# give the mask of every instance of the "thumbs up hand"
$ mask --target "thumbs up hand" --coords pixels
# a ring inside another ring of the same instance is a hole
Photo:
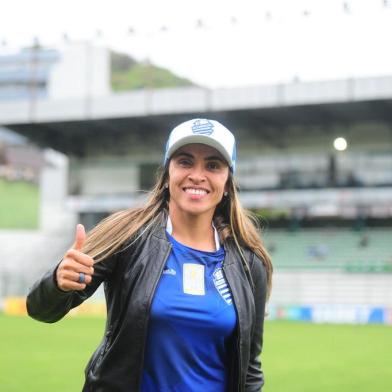
[[[93,258],[81,252],[86,238],[85,230],[83,225],[78,224],[76,228],[75,241],[73,245],[65,254],[63,259],[57,268],[56,275],[57,285],[62,291],[83,290],[86,288],[86,284],[90,284],[92,280],[92,276],[94,272],[94,267],[93,269],[94,262]]]

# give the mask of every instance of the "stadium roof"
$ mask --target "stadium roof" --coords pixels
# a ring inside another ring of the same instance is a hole
[[[287,133],[292,129],[297,128],[307,131],[318,128],[323,132],[331,132],[331,127],[344,127],[367,122],[376,122],[390,128],[392,123],[392,76],[361,79],[352,79],[306,83],[298,82],[278,85],[209,90],[195,87],[137,91],[113,94],[109,96],[95,99],[78,99],[62,101],[39,100],[32,102],[10,102],[0,103],[0,122],[32,139],[39,144],[70,154],[86,155],[87,143],[93,151],[93,145],[111,147],[115,141],[119,144],[130,143],[129,136],[135,144],[148,142],[152,146],[159,148],[172,127],[182,120],[200,116],[214,118],[221,121],[235,131],[239,130],[245,134],[258,133],[278,147],[281,135]]]

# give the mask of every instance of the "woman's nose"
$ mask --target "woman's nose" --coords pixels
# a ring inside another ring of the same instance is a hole
[[[192,169],[188,176],[189,179],[196,183],[197,183],[201,182],[205,180],[205,176],[203,167],[199,165],[195,165]]]

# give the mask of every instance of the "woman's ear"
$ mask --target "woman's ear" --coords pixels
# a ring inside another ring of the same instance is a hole
[[[223,196],[226,197],[228,196],[229,192],[229,187],[227,182],[224,188],[224,191]]]
[[[230,194],[230,189],[232,188],[233,184],[233,180],[231,176],[231,173],[229,173],[229,176],[224,187],[224,197],[228,197]]]

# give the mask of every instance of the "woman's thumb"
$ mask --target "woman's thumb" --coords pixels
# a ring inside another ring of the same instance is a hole
[[[80,251],[81,250],[82,250],[86,237],[86,234],[84,226],[82,224],[78,224],[76,227],[75,242],[73,246],[73,248]]]

